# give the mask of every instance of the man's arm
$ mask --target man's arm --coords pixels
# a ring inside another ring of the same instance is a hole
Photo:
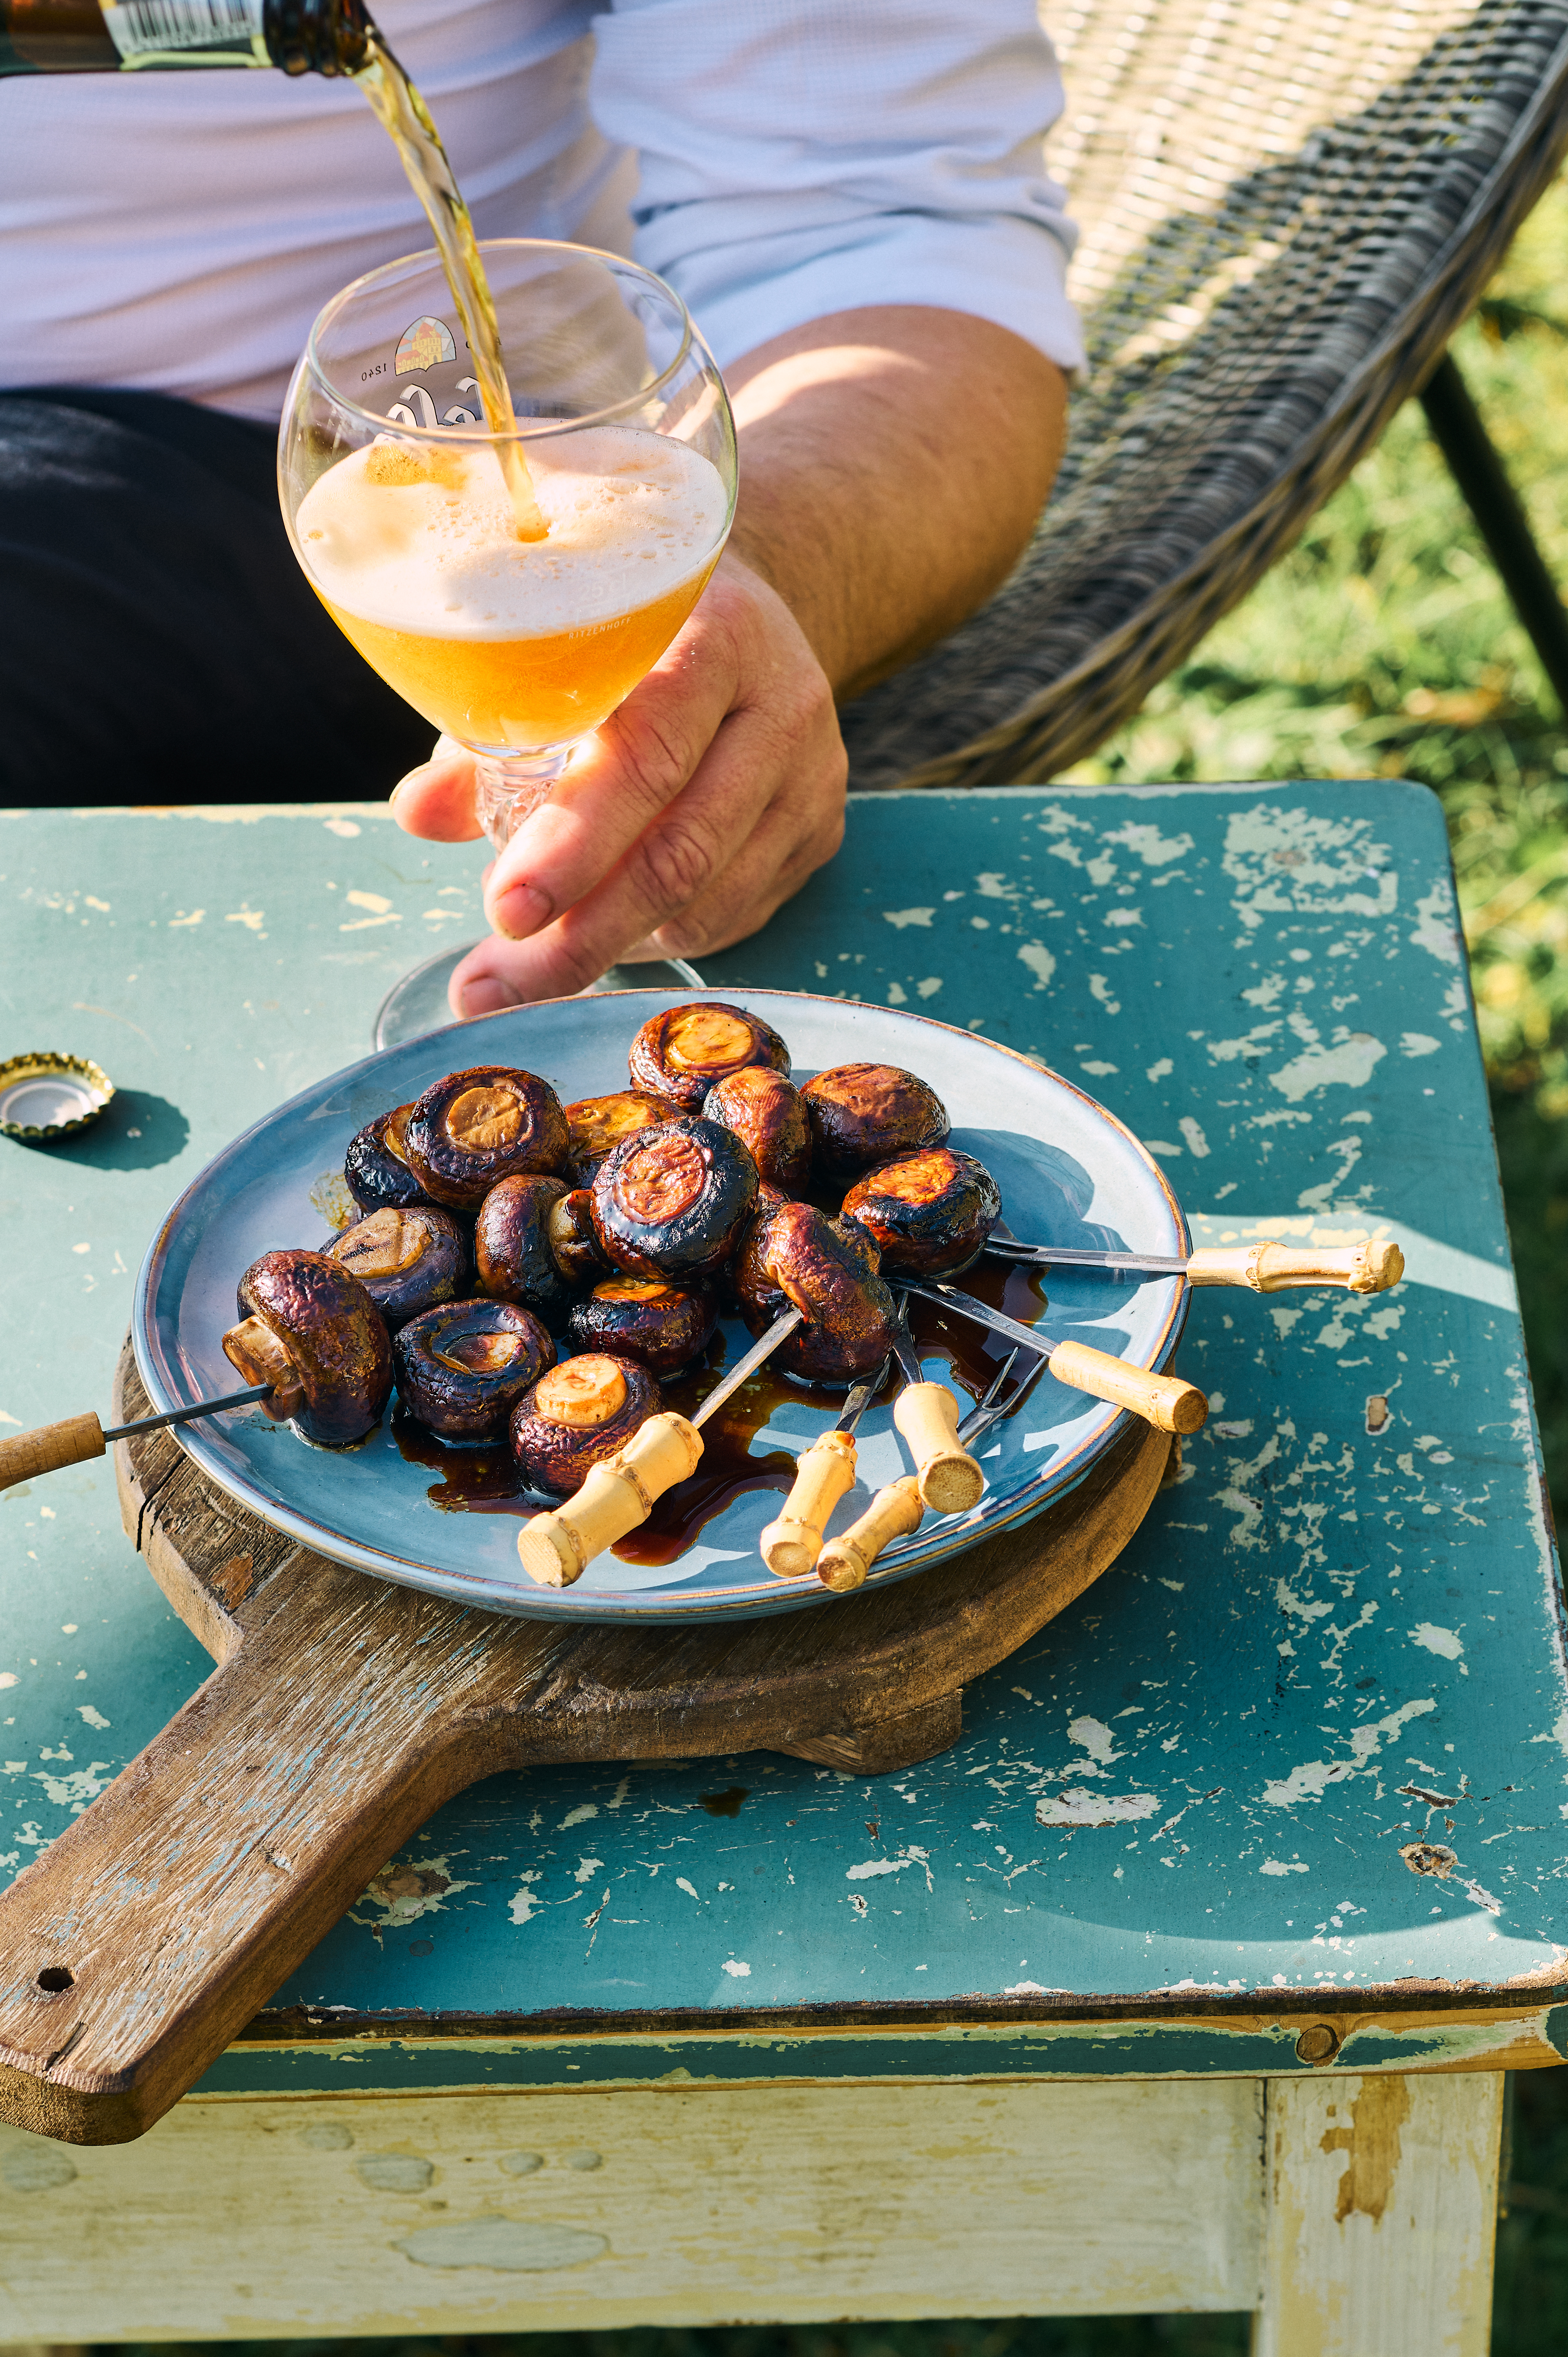
[[[485,908],[497,934],[472,952],[452,980],[453,1007],[466,1015],[582,988],[618,956],[701,955],[753,933],[839,847],[846,765],[832,700],[859,693],[951,629],[1004,579],[1029,536],[1058,463],[1065,426],[1066,384],[1057,365],[1012,331],[958,311],[897,305],[847,311],[788,332],[727,370],[740,434],[740,492],[733,536],[702,600],[660,662],[576,758],[555,795],[520,829],[487,875]],[[471,758],[446,748],[396,790],[394,813],[407,832],[450,841],[476,836]]]

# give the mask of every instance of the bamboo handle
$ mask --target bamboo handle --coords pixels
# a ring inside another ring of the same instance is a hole
[[[98,1415],[89,1413],[0,1440],[0,1491],[52,1470],[105,1455],[106,1444]]]
[[[977,1503],[984,1487],[984,1476],[978,1463],[966,1450],[958,1436],[958,1402],[944,1385],[929,1382],[905,1385],[894,1405],[894,1421],[914,1456],[918,1486],[923,1504],[940,1514],[966,1512]]]
[[[1047,1361],[1049,1372],[1061,1383],[1130,1410],[1166,1432],[1191,1433],[1200,1428],[1207,1419],[1209,1405],[1204,1393],[1183,1380],[1138,1369],[1119,1359],[1070,1340],[1057,1344]]]
[[[764,1528],[760,1541],[761,1555],[769,1571],[785,1579],[807,1576],[815,1566],[822,1549],[824,1526],[835,1505],[854,1484],[857,1447],[852,1436],[835,1428],[820,1437],[799,1458],[793,1485],[779,1516]]]
[[[1263,1293],[1287,1287],[1333,1284],[1361,1295],[1384,1291],[1399,1284],[1404,1274],[1404,1258],[1398,1245],[1388,1239],[1372,1239],[1354,1246],[1321,1248],[1292,1245],[1273,1241],[1194,1252],[1187,1273],[1192,1286],[1244,1286]]]
[[[865,1512],[845,1532],[829,1540],[822,1550],[816,1567],[820,1580],[835,1592],[847,1592],[863,1584],[873,1563],[893,1539],[912,1534],[921,1523],[923,1508],[916,1476],[908,1475],[876,1493]]]
[[[518,1534],[518,1550],[524,1569],[537,1585],[558,1587],[573,1584],[596,1556],[646,1520],[656,1499],[694,1470],[703,1455],[703,1442],[695,1426],[676,1412],[666,1412],[649,1417],[616,1456],[592,1467],[580,1490],[560,1507],[532,1517]]]

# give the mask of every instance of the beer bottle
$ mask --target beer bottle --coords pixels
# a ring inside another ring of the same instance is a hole
[[[328,76],[351,74],[365,66],[371,23],[363,0],[0,0],[0,75],[203,67],[275,67],[294,76],[313,71]]]

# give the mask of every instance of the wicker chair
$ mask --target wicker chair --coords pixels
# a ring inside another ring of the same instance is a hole
[[[940,646],[844,710],[854,787],[962,786],[1049,780],[1101,743],[1280,555],[1374,442],[1398,406],[1434,377],[1427,411],[1528,622],[1531,557],[1537,620],[1548,636],[1563,615],[1520,514],[1502,513],[1486,442],[1444,350],[1568,148],[1568,0],[1064,0],[1046,5],[1069,91],[1069,113],[1049,154],[1081,229],[1070,282],[1087,324],[1090,375],[1075,399],[1068,459],[1030,549],[997,597]]]

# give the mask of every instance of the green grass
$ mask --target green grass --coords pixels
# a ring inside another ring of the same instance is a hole
[[[1287,557],[1075,779],[1086,781],[1403,776],[1432,785],[1448,810],[1534,1376],[1555,1498],[1568,1505],[1568,733],[1467,514],[1412,404]],[[1165,2318],[717,2329],[291,2344],[306,2357],[1240,2357],[1250,2341],[1247,2318]],[[1568,247],[1568,182],[1541,204],[1455,351],[1559,579],[1568,585],[1568,297],[1558,259]],[[1520,2073],[1515,2082],[1511,2171],[1516,2191],[1498,2234],[1494,2357],[1558,2357],[1568,2345],[1568,2071]],[[210,2357],[264,2357],[277,2343],[223,2344]]]

